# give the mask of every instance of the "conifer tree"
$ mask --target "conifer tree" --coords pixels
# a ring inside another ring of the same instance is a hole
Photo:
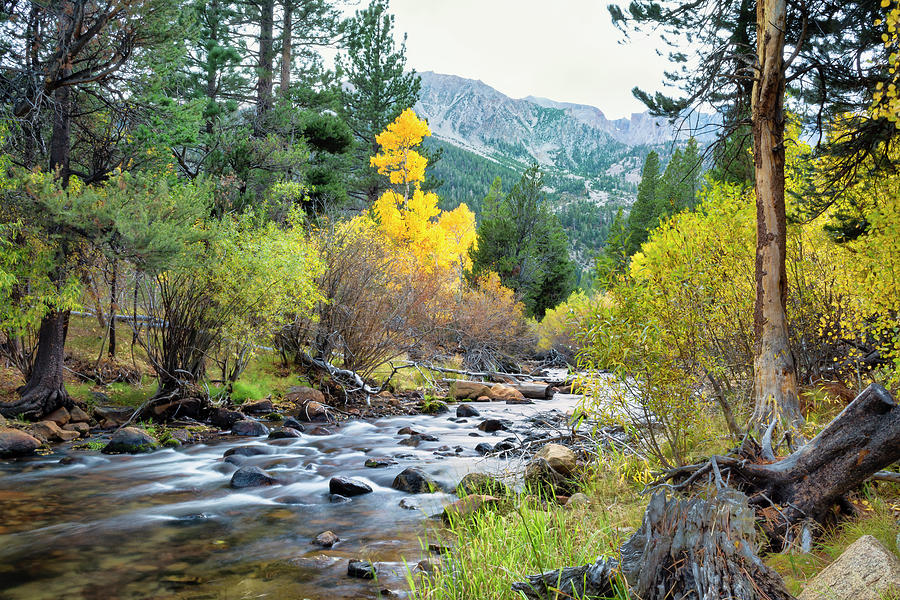
[[[628,233],[627,246],[629,255],[634,254],[647,239],[649,231],[656,227],[658,223],[658,207],[657,196],[660,180],[660,165],[659,156],[655,151],[651,151],[646,158],[642,170],[642,177],[638,189],[638,193],[628,218]]]
[[[473,263],[472,273],[476,278],[491,271],[497,272],[504,286],[513,289],[522,300],[529,314],[541,318],[547,309],[555,306],[566,298],[574,287],[575,267],[568,254],[568,241],[557,217],[548,211],[542,175],[537,165],[532,165],[508,194],[500,198],[500,181],[496,180],[485,200],[481,221],[478,227],[478,244],[471,254]]]
[[[406,72],[405,41],[398,46],[394,38],[394,17],[388,11],[388,0],[372,0],[368,7],[359,11],[345,24],[347,53],[338,59],[338,73],[348,84],[343,90],[343,110],[345,118],[353,131],[358,143],[354,189],[355,196],[366,200],[368,205],[373,204],[385,189],[385,184],[369,164],[369,157],[379,152],[376,136],[404,110],[413,106],[419,97],[420,80],[414,71]]]

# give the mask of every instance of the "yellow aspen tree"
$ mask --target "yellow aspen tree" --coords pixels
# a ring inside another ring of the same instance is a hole
[[[439,270],[460,274],[469,267],[468,251],[475,241],[475,216],[464,203],[452,211],[442,212],[438,207],[438,195],[420,190],[428,160],[415,149],[431,134],[426,122],[418,118],[414,111],[407,109],[376,138],[382,151],[369,161],[381,175],[387,176],[392,187],[383,193],[375,203],[373,212],[382,233],[398,247],[412,254],[418,266],[428,272]]]

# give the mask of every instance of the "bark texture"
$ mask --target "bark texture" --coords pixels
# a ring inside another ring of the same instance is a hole
[[[0,414],[9,417],[21,415],[27,418],[37,419],[46,415],[63,406],[71,409],[72,403],[64,387],[64,349],[69,313],[60,311],[52,311],[43,318],[39,331],[39,340],[33,368],[29,380],[21,390],[19,399],[14,402],[0,404]]]
[[[799,404],[795,363],[790,347],[786,314],[787,288],[785,261],[786,245],[786,226],[784,192],[784,113],[783,109],[785,80],[784,52],[785,0],[760,0],[757,4],[758,72],[752,95],[752,113],[757,213],[757,243],[755,268],[756,296],[754,319],[755,348],[754,363],[755,408],[752,422],[762,432],[776,418],[786,431],[796,430],[802,422]]]
[[[765,565],[758,557],[754,513],[745,495],[732,489],[723,489],[713,498],[668,499],[663,491],[654,495],[647,507],[641,528],[620,548],[621,559],[601,558],[594,564],[556,570],[528,577],[528,581],[514,583],[513,588],[532,600],[611,597],[616,593],[616,587],[627,587],[631,596],[645,600],[693,599],[768,600],[792,600],[780,576]]]
[[[257,90],[257,135],[262,135],[263,124],[272,107],[274,47],[273,42],[274,14],[274,0],[262,0],[260,7],[260,23]]]
[[[281,62],[280,85],[280,96],[288,99],[290,90],[290,80],[292,60],[292,36],[293,14],[293,0],[285,0],[282,5],[284,13],[283,16]]]
[[[730,469],[732,481],[747,493],[764,519],[763,526],[771,538],[790,539],[790,529],[808,520],[825,524],[834,514],[834,507],[844,495],[881,470],[900,460],[900,407],[883,386],[872,384],[852,402],[818,435],[799,450],[782,460],[769,464],[735,463]]]

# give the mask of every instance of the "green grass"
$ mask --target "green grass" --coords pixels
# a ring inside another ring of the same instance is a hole
[[[443,556],[443,566],[428,578],[412,572],[408,576],[413,598],[419,600],[470,600],[474,598],[489,598],[497,600],[520,600],[521,596],[512,592],[510,587],[513,582],[523,581],[525,576],[561,567],[593,563],[600,554],[612,555],[631,533],[630,528],[639,526],[645,502],[638,494],[640,487],[628,474],[629,470],[622,465],[623,457],[611,454],[604,457],[607,463],[585,474],[582,490],[592,501],[590,505],[571,509],[539,502],[534,494],[522,494],[501,503],[498,507],[464,519],[455,519],[447,527],[430,532],[428,542],[454,547],[450,554]],[[628,597],[621,591],[616,599],[623,600]]]

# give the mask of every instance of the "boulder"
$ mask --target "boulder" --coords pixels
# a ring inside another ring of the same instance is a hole
[[[215,408],[209,419],[210,423],[221,429],[231,429],[235,423],[239,421],[244,420],[244,416],[241,412],[224,408]]]
[[[245,414],[268,414],[274,412],[275,408],[271,400],[266,399],[243,404],[241,408]]]
[[[53,422],[62,427],[71,421],[71,416],[68,410],[64,407],[60,407],[46,416],[44,420]]]
[[[69,410],[70,418],[70,423],[88,423],[90,420],[90,416],[76,404],[73,408]]]
[[[451,396],[457,399],[473,399],[490,396],[490,386],[479,382],[466,381],[462,380],[458,380],[451,383],[449,392]]]
[[[573,451],[566,447],[558,444],[550,443],[544,446],[536,453],[535,458],[541,458],[547,461],[551,468],[562,475],[569,476],[573,474],[576,468],[576,457]]]
[[[488,495],[478,494],[473,494],[460,499],[445,507],[441,517],[445,522],[449,522],[454,519],[463,519],[471,516],[485,509],[496,506],[500,502],[499,498]]]
[[[491,398],[486,395],[482,395],[484,396],[479,396],[476,398],[472,399],[472,401],[480,403],[486,403],[491,402]]]
[[[498,454],[503,457],[507,457],[514,452],[517,446],[513,441],[509,440],[503,440],[494,445],[492,451]]]
[[[483,442],[476,445],[475,450],[478,454],[483,456],[491,453],[493,449],[492,445],[488,443]]]
[[[254,466],[240,467],[233,475],[230,482],[230,486],[234,488],[244,488],[266,486],[277,484],[277,479],[271,476],[260,468]]]
[[[152,406],[152,414],[159,420],[167,421],[181,418],[200,419],[205,407],[205,403],[198,398],[188,397],[190,398],[181,398],[168,402]]]
[[[271,452],[266,446],[241,446],[239,447],[231,448],[226,451],[223,456],[228,457],[233,455],[242,456],[254,456],[268,454]]]
[[[41,441],[29,434],[19,430],[10,428],[0,429],[0,457],[13,457],[31,455],[41,446]]]
[[[328,421],[328,416],[326,407],[321,403],[314,401],[308,401],[300,405],[298,414],[297,416],[300,421],[307,422],[324,422]]]
[[[283,427],[290,428],[300,432],[304,431],[304,427],[299,420],[292,416],[288,416],[282,423]]]
[[[457,407],[456,416],[459,418],[476,417],[480,416],[480,412],[473,407],[467,404],[462,404]]]
[[[415,430],[410,427],[405,427],[398,430],[397,434],[400,435],[420,435],[420,432],[419,432]]]
[[[102,392],[98,391],[91,391],[91,397],[94,403],[105,404],[111,402],[111,398],[106,394]]]
[[[333,435],[333,433],[330,429],[321,426],[317,426],[312,429],[308,432],[310,435],[319,436],[326,436]]]
[[[478,427],[479,430],[489,433],[506,429],[506,425],[502,421],[498,419],[485,419]]]
[[[437,437],[429,434],[414,434],[416,435],[411,435],[407,438],[399,442],[399,445],[410,446],[414,447],[418,446],[421,442],[426,441],[439,441]]]
[[[282,429],[274,431],[269,434],[268,439],[272,440],[279,439],[291,439],[300,438],[301,436],[300,432],[292,428],[288,427],[283,427]]]
[[[40,440],[47,442],[68,442],[78,438],[79,434],[73,431],[68,431],[61,429],[54,421],[41,421],[32,425],[31,430],[33,435]]]
[[[350,560],[348,564],[348,576],[363,579],[374,579],[378,569],[370,561],[356,560]]]
[[[113,434],[108,443],[102,450],[103,453],[108,454],[126,453],[131,454],[150,452],[158,448],[158,444],[157,440],[144,430],[134,427],[126,427]]]
[[[390,458],[384,457],[372,457],[366,459],[364,463],[366,467],[371,468],[382,468],[398,464],[397,461]]]
[[[467,495],[484,495],[500,497],[508,496],[512,494],[511,489],[498,479],[487,474],[483,473],[470,473],[464,476],[457,487],[457,492],[461,497]]]
[[[505,401],[509,403],[527,403],[527,401],[521,392],[509,386],[501,384],[496,384],[490,388],[488,396],[494,401]]]
[[[400,472],[392,483],[392,488],[401,491],[414,494],[425,493],[430,493],[440,488],[438,484],[419,468],[413,467],[409,467]]]
[[[292,386],[285,396],[285,400],[299,404],[304,404],[311,401],[321,404],[325,404],[325,398],[323,393],[319,390],[313,388],[302,386]]]
[[[232,427],[232,434],[243,436],[253,436],[255,437],[267,435],[269,433],[269,429],[264,425],[257,421],[244,419],[234,423]]]
[[[90,431],[90,427],[88,423],[80,422],[66,424],[63,428],[64,430],[77,432],[81,437],[88,435]]]
[[[340,541],[340,538],[333,532],[329,530],[321,533],[316,537],[313,543],[324,548],[331,548],[335,544]]]
[[[106,406],[98,406],[93,409],[94,416],[97,421],[102,423],[106,421],[112,422],[117,426],[122,424],[129,420],[135,411],[131,408],[114,407]]]
[[[440,414],[445,413],[449,411],[449,407],[445,402],[437,400],[434,400],[423,403],[421,406],[421,412],[428,414]]]
[[[824,569],[810,581],[797,600],[880,600],[900,595],[900,560],[872,535],[866,535],[861,537],[847,548],[836,561]]]
[[[329,490],[332,495],[340,495],[346,497],[351,497],[365,494],[372,493],[373,489],[366,483],[360,480],[344,477],[333,477],[329,482]]]

